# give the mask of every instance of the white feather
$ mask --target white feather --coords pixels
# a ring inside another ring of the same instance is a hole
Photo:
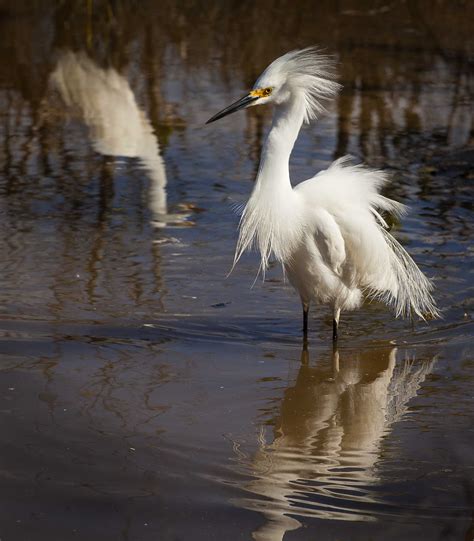
[[[336,74],[334,57],[322,54],[317,47],[309,47],[305,49],[292,51],[278,58],[269,65],[256,82],[255,87],[260,88],[280,86],[280,92],[283,85],[278,85],[279,80],[283,80],[292,93],[300,93],[305,108],[304,121],[308,122],[316,117],[325,110],[324,102],[335,97],[341,88],[340,84],[335,81]]]
[[[234,266],[244,251],[256,247],[262,256],[260,268],[264,273],[272,254],[284,267],[287,275],[306,306],[312,301],[330,304],[334,310],[336,322],[340,311],[358,308],[365,298],[380,300],[393,308],[397,317],[416,314],[420,317],[440,317],[431,293],[433,287],[401,245],[386,231],[387,225],[381,213],[386,212],[399,216],[405,212],[405,206],[380,194],[388,179],[385,173],[358,165],[351,165],[349,156],[339,159],[326,170],[292,188],[289,176],[288,161],[302,123],[315,117],[323,109],[321,101],[335,95],[340,87],[334,80],[333,65],[328,57],[322,56],[313,48],[286,54],[272,63],[259,78],[254,88],[272,88],[272,96],[259,99],[255,104],[272,102],[276,105],[271,130],[265,143],[255,187],[241,217],[239,234],[234,261]]]

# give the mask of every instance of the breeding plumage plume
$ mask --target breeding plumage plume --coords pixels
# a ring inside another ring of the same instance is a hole
[[[406,210],[403,205],[380,194],[381,189],[389,180],[384,172],[357,165],[351,165],[349,156],[342,158],[312,178],[292,187],[289,174],[289,158],[302,124],[316,118],[324,109],[324,102],[336,96],[341,86],[335,81],[334,64],[330,57],[321,54],[314,47],[287,53],[268,66],[247,95],[211,118],[208,123],[244,108],[271,103],[275,105],[272,126],[264,146],[255,186],[241,217],[240,231],[235,254],[234,266],[245,250],[257,247],[261,256],[261,271],[265,272],[271,255],[282,263],[290,282],[299,293],[303,307],[304,334],[307,335],[309,306],[312,301],[330,305],[333,311],[333,339],[337,338],[340,311],[359,308],[365,298],[380,300],[393,308],[396,316],[418,315],[421,319],[440,316],[430,291],[434,288],[405,250],[389,232],[381,211],[401,216]]]

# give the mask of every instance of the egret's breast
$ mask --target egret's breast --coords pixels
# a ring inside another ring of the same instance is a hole
[[[332,270],[328,268],[312,236],[307,236],[302,241],[299,247],[294,251],[285,268],[289,281],[298,292],[303,300],[308,302],[312,300],[321,303],[327,303],[331,301],[336,294],[341,283],[340,278],[336,276]]]

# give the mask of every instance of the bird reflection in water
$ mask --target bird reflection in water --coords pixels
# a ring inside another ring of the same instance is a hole
[[[375,489],[379,479],[377,464],[380,458],[383,438],[408,409],[408,405],[433,367],[434,361],[416,362],[414,358],[397,361],[397,348],[374,349],[356,352],[333,350],[331,362],[311,364],[307,347],[302,352],[301,365],[294,385],[285,391],[278,417],[275,421],[274,439],[272,443],[266,443],[263,431],[260,435],[259,448],[251,459],[239,456],[245,470],[254,478],[244,489],[265,499],[247,498],[238,505],[263,513],[266,521],[252,536],[257,541],[281,541],[287,531],[298,529],[302,525],[296,516],[344,520],[374,520],[373,511],[381,500]]]
[[[55,71],[51,75],[50,80],[52,87],[58,91],[69,112],[78,113],[88,127],[94,150],[102,155],[133,158],[139,158],[150,179],[148,199],[153,225],[158,227],[166,225],[166,222],[184,217],[171,216],[167,215],[166,174],[164,163],[160,154],[158,140],[144,111],[138,107],[134,94],[126,78],[112,68],[103,69],[96,65],[86,54],[67,51],[60,55]]]

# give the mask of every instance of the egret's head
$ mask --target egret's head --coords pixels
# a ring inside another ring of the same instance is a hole
[[[340,86],[335,80],[334,62],[332,58],[321,54],[316,48],[310,48],[290,52],[278,58],[269,65],[257,80],[252,90],[245,96],[209,119],[207,123],[212,122],[239,110],[252,106],[270,103],[281,104],[294,98],[304,100],[306,121],[316,117],[324,108],[323,103],[337,94]]]

